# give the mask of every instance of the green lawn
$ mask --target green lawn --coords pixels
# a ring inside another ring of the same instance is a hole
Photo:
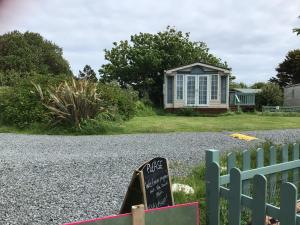
[[[171,115],[134,117],[133,119],[125,122],[113,122],[106,128],[105,132],[101,132],[101,129],[90,128],[88,132],[85,131],[75,130],[71,128],[62,128],[64,127],[50,128],[49,126],[40,124],[35,124],[24,129],[8,126],[0,125],[0,133],[14,133],[37,134],[77,135],[94,134],[122,134],[145,133],[183,132],[222,131],[235,131],[258,130],[279,129],[296,128],[300,128],[300,116],[265,116],[261,114],[245,114],[222,115],[213,117],[198,116],[194,117],[190,117]]]
[[[253,114],[241,114],[239,115],[227,115],[215,117],[188,117],[168,115],[169,116],[158,116],[136,117],[129,121],[125,122],[122,126],[123,128],[122,133],[127,133],[170,132],[176,132],[219,131],[234,131],[257,130],[279,129],[290,128],[300,128],[300,117],[264,116],[260,114],[259,115]]]

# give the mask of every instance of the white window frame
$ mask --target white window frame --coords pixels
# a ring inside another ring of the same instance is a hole
[[[207,106],[209,105],[210,89],[209,76],[207,75],[199,75],[189,74],[184,76],[184,91],[185,99],[184,97],[185,106]],[[195,104],[188,104],[187,101],[187,90],[188,92],[187,84],[187,80],[189,76],[195,77]],[[199,104],[199,81],[200,77],[206,77],[207,81],[207,94],[206,98],[207,98],[206,104]]]

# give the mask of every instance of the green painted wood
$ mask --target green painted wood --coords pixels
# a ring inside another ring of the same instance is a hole
[[[243,158],[243,171],[246,171],[251,169],[251,160],[250,151],[246,150],[244,150],[242,154]],[[247,195],[250,195],[250,181],[248,180],[244,180],[242,184],[243,193]]]
[[[269,190],[270,196],[269,194],[269,199],[273,199],[274,195],[275,197],[276,191],[276,184],[277,178],[276,174],[270,174],[269,178],[270,182]],[[270,165],[273,165],[277,163],[277,155],[276,148],[273,146],[271,146],[269,150],[270,160]]]
[[[253,192],[252,211],[252,224],[259,225],[265,225],[266,202],[267,185],[267,181],[265,177],[262,175],[255,175],[253,179]]]
[[[215,162],[219,163],[219,152],[218,150],[210,149],[208,150],[206,150],[205,153],[205,160],[206,164],[211,164],[209,163]]]
[[[91,222],[84,222],[77,224],[80,225],[132,225],[132,220],[131,216],[125,216],[127,217],[113,218],[115,219],[106,220],[102,220]],[[69,225],[68,223],[67,225]]]
[[[240,225],[241,219],[241,196],[242,186],[241,173],[239,169],[235,168],[232,168],[230,172],[230,189],[228,201],[228,221],[230,225]]]
[[[296,144],[293,145],[293,160],[298,160],[299,158],[299,144],[294,143]],[[293,170],[293,183],[297,186],[298,186],[299,180],[299,168],[297,168]]]
[[[256,167],[259,168],[264,166],[264,152],[262,148],[258,148],[256,152]]]
[[[235,167],[236,165],[236,153],[234,152],[232,152],[228,154],[227,157],[227,173],[229,174],[231,169]]]
[[[207,207],[207,225],[220,225],[220,210],[219,206],[220,186],[218,177],[220,176],[220,169],[218,163],[214,162],[212,162],[206,169],[206,187]]]
[[[206,164],[206,176],[205,174],[206,181],[207,211],[206,223],[207,225],[214,224],[219,225],[220,221],[219,216],[220,215],[219,210],[219,181],[218,177],[220,177],[220,169],[218,164],[219,162],[219,151],[217,150],[210,149],[205,152]]]
[[[290,161],[285,163],[281,163],[273,165],[263,167],[254,169],[247,171],[243,171],[242,176],[242,180],[245,180],[253,178],[256,174],[268,175],[274,173],[276,173],[293,169],[300,167],[300,160],[295,160],[297,161]],[[224,175],[220,177],[220,185],[228,184],[229,182],[229,175]]]
[[[194,205],[188,205],[180,207],[172,208],[168,208],[161,210],[153,210],[145,212],[145,224],[148,225],[169,225],[167,224],[174,225],[198,225],[198,213],[199,215],[198,208]],[[119,217],[112,217],[112,218],[95,221],[78,223],[78,225],[132,225],[132,215],[126,215]]]
[[[282,150],[282,162],[285,163],[283,162],[288,162],[288,145],[283,145]],[[283,171],[282,174],[282,182],[287,182],[288,180],[288,171]]]
[[[268,203],[266,205],[266,215],[268,215],[274,218],[280,218],[280,208],[272,205]],[[252,198],[246,195],[242,194],[241,196],[241,200],[242,206],[246,207],[250,209],[252,208]],[[229,189],[222,186],[220,186],[220,196],[225,198],[228,199],[229,197]],[[300,216],[298,213],[297,218],[297,225],[299,221],[299,225],[300,225]]]
[[[169,209],[165,211],[163,210],[157,211],[152,211],[145,214],[145,225],[169,225],[167,224],[176,225],[197,225],[197,217],[198,211],[197,213],[197,208],[193,206],[190,207],[174,208]]]
[[[297,193],[297,189],[295,185],[291,183],[287,182],[288,183],[284,183],[281,185],[280,196],[280,215],[279,219],[280,221],[280,225],[296,225],[296,213]]]

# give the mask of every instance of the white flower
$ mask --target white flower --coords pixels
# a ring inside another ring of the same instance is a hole
[[[173,183],[175,184],[172,184],[172,191],[175,192],[183,192],[187,194],[194,194],[194,189],[191,187],[187,185],[177,183]]]

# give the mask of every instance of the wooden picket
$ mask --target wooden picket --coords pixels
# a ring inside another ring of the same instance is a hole
[[[279,219],[281,225],[300,225],[300,215],[296,215],[297,189],[296,185],[299,183],[299,170],[300,166],[299,153],[299,144],[294,144],[292,151],[292,158],[289,162],[289,154],[288,145],[282,146],[281,162],[277,162],[277,152],[274,147],[270,147],[269,152],[270,158],[269,165],[265,165],[264,160],[264,153],[263,149],[257,149],[256,154],[256,167],[251,169],[251,156],[250,151],[246,150],[242,152],[242,171],[236,167],[236,153],[229,153],[227,156],[227,174],[220,176],[219,153],[217,150],[210,150],[206,151],[206,183],[207,205],[207,225],[220,225],[220,196],[228,200],[228,221],[230,225],[241,225],[241,210],[246,207],[252,211],[252,224],[259,225],[264,225],[266,215]],[[267,196],[268,190],[272,198],[276,195],[277,178],[278,173],[281,173],[280,198],[280,207],[276,207],[269,202],[267,204],[267,199],[271,199]],[[253,184],[252,195],[250,197],[250,183],[251,179]],[[291,175],[289,178],[289,171],[292,171]],[[289,179],[294,182],[290,184]]]
[[[246,150],[244,150],[242,155],[243,157],[243,171],[250,170],[251,168],[251,160],[250,151]],[[249,195],[250,193],[250,181],[248,180],[244,180],[243,183],[243,187],[242,185],[243,190],[243,194]]]

